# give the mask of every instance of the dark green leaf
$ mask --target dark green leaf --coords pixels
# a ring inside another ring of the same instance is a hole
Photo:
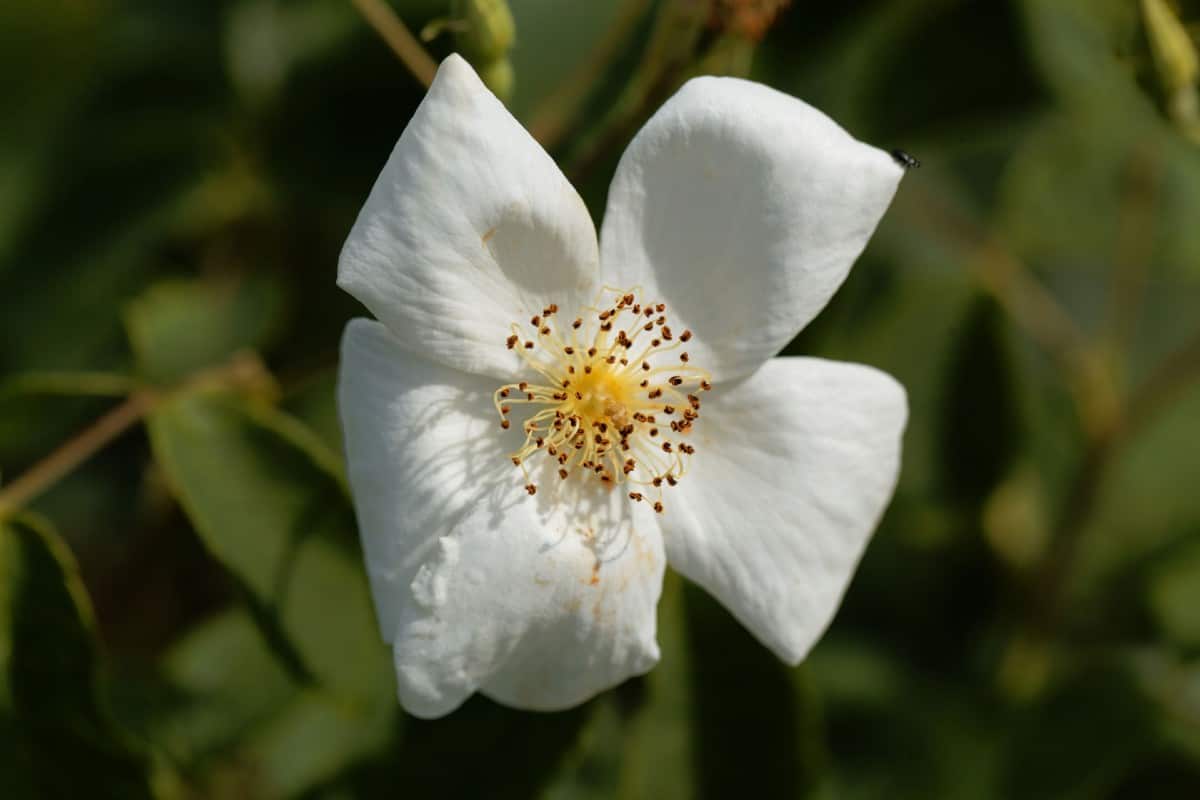
[[[114,725],[97,691],[99,663],[91,606],[72,555],[48,526],[31,518],[21,517],[7,521],[0,530],[1,565],[10,588],[11,648],[9,667],[13,714],[36,785],[44,797],[151,797],[146,760]]]
[[[141,373],[155,382],[168,384],[176,382],[200,369],[222,363],[239,350],[263,347],[279,326],[283,307],[281,288],[273,281],[260,276],[248,276],[240,279],[217,282],[174,280],[155,284],[130,304],[126,312],[126,327]]]
[[[394,704],[387,653],[378,633],[355,536],[354,517],[334,459],[303,426],[271,409],[251,407],[235,397],[216,393],[194,393],[178,397],[154,411],[148,422],[153,451],[195,528],[213,555],[243,582],[262,621],[277,632],[287,660],[297,655],[305,670],[329,687],[376,702]]]

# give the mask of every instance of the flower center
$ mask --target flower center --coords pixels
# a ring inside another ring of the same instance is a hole
[[[668,323],[665,304],[641,303],[637,290],[604,290],[598,306],[584,308],[585,314],[568,323],[559,323],[558,307],[553,303],[529,321],[534,333],[526,337],[515,323],[506,342],[540,378],[506,385],[495,391],[494,400],[504,430],[512,426],[509,417],[515,405],[531,406],[524,422],[525,444],[509,457],[526,475],[526,491],[532,495],[538,490],[526,467],[526,459],[541,451],[557,462],[557,475],[565,482],[574,472],[589,475],[607,485],[631,484],[630,499],[651,502],[656,511],[663,512],[662,486],[673,486],[683,477],[695,448],[687,442],[702,405],[697,392],[711,390],[710,373],[691,364],[685,347],[693,335],[688,329],[674,334]],[[652,492],[648,500],[643,487]]]

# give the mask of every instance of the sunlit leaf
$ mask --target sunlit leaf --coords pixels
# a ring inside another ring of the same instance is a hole
[[[148,422],[154,453],[199,535],[215,557],[243,582],[263,624],[281,634],[277,642],[286,661],[294,658],[321,683],[356,696],[392,703],[387,652],[379,637],[356,543],[353,514],[335,462],[318,442],[293,420],[267,409],[249,407],[234,397],[213,392],[180,396],[155,411]]]

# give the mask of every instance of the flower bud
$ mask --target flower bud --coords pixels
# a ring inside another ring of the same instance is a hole
[[[481,74],[491,63],[501,60],[512,46],[515,39],[515,22],[506,0],[459,0],[455,9],[455,17],[463,23],[456,37],[456,44],[468,59],[480,67]],[[507,65],[508,79],[511,84],[511,65]],[[491,89],[497,90],[484,78]],[[504,71],[498,65],[495,70]]]

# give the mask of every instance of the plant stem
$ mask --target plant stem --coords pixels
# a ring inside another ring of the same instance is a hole
[[[437,64],[390,6],[382,0],[350,0],[365,19],[409,70],[426,88],[430,87],[437,69]]]
[[[0,521],[22,508],[126,431],[166,399],[186,391],[221,388],[268,386],[275,391],[274,381],[257,356],[250,352],[238,352],[224,364],[198,371],[174,388],[162,390],[142,389],[134,392],[124,401],[21,475],[16,480],[0,489]]]
[[[140,420],[153,405],[153,394],[144,391],[133,394],[78,435],[64,444],[0,491],[0,520],[24,506],[85,461]]]

